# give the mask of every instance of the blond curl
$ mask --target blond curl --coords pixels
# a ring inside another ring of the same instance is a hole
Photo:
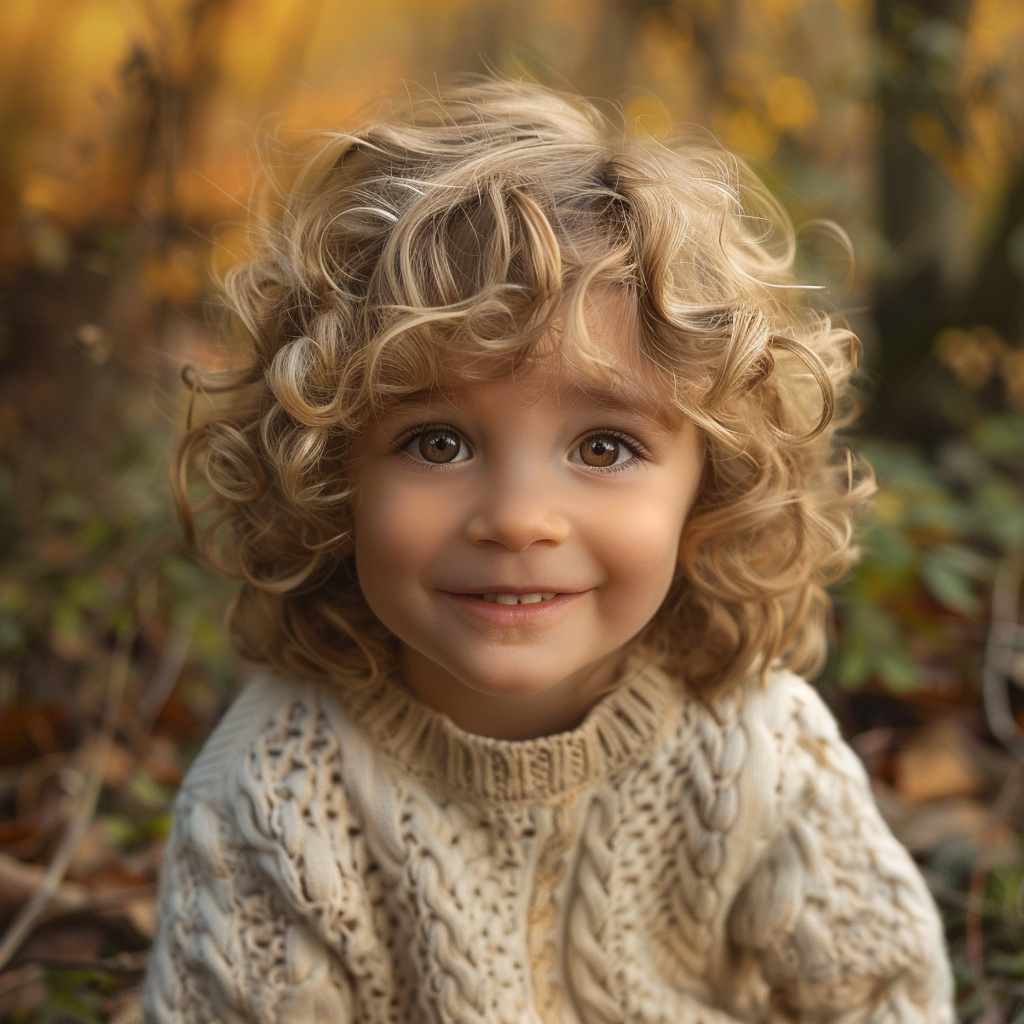
[[[351,467],[370,419],[405,396],[442,383],[479,381],[569,347],[576,362],[599,379],[615,374],[586,336],[586,295],[603,286],[626,292],[636,312],[639,351],[664,402],[695,422],[704,437],[706,465],[698,496],[681,536],[678,568],[669,595],[641,639],[696,692],[718,688],[779,663],[809,674],[823,659],[830,602],[824,588],[851,565],[853,514],[873,488],[869,472],[836,445],[836,430],[851,422],[858,339],[807,305],[793,274],[796,238],[789,218],[744,164],[709,141],[631,139],[590,103],[528,84],[478,78],[417,101],[394,102],[362,128],[324,133],[287,187],[271,182],[252,228],[253,258],[228,272],[222,291],[248,358],[239,372],[192,383],[219,396],[209,417],[188,430],[177,453],[175,492],[187,535],[221,571],[242,582],[230,621],[234,642],[243,655],[296,673],[363,679],[393,668],[398,643],[371,613],[359,589],[353,560]],[[190,498],[188,482],[197,470],[206,481],[205,497]]]

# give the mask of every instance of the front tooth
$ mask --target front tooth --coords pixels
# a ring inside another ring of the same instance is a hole
[[[517,595],[509,594],[497,594],[495,597],[497,602],[506,605],[514,605],[518,603],[518,599]]]
[[[532,593],[530,594],[525,594],[520,596],[519,601],[520,604],[528,604],[537,603],[542,600],[542,593]]]
[[[546,592],[541,595],[544,600],[549,600],[556,596],[555,592],[548,593]]]

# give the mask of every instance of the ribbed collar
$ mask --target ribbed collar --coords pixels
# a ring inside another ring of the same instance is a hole
[[[616,688],[599,701],[575,730],[530,740],[500,740],[464,732],[446,716],[417,700],[404,686],[389,679],[342,693],[341,701],[351,715],[371,737],[377,747],[400,764],[408,774],[440,784],[467,797],[492,802],[519,801],[541,802],[553,799],[568,791],[595,783],[638,758],[647,751],[683,700],[683,684],[670,681],[662,672],[634,656],[625,669]]]

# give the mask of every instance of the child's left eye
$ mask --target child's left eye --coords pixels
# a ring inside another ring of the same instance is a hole
[[[615,469],[622,468],[635,461],[642,461],[643,457],[638,444],[629,439],[614,433],[595,433],[583,439],[573,451],[571,461],[596,469]]]

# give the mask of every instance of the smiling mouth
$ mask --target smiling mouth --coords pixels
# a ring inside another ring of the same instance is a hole
[[[563,592],[549,591],[533,591],[518,593],[493,591],[474,593],[444,591],[448,598],[472,617],[494,625],[518,625],[546,621],[551,617],[564,613],[582,599],[589,590]]]

